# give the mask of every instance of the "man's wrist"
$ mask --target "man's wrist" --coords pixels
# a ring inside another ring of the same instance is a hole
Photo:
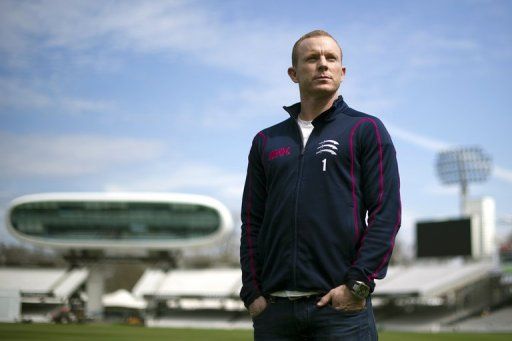
[[[350,279],[349,279],[346,284],[346,285],[352,294],[356,297],[360,299],[365,299],[369,296],[370,292],[370,287],[365,283],[361,281]]]
[[[242,297],[242,302],[243,300],[244,305],[248,310],[249,308],[249,307],[258,297],[263,296],[258,292],[254,292],[244,297]]]

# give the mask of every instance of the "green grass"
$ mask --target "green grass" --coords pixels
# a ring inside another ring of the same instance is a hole
[[[502,265],[502,271],[505,273],[512,273],[512,263],[506,263]]]
[[[149,328],[118,325],[104,325],[100,324],[80,325],[27,324],[0,324],[0,340],[4,341],[17,340],[50,340],[54,341],[65,340],[142,340],[146,341],[157,340],[184,340],[188,341],[203,340],[213,341],[218,340],[226,341],[237,340],[252,340],[252,330],[215,330],[193,329],[163,328]],[[380,332],[378,340],[387,341],[404,341],[441,340],[460,341],[483,340],[512,340],[512,334],[491,334],[443,333],[435,334],[421,333]]]
[[[451,341],[477,341],[511,340],[512,334],[497,334],[464,333],[438,333],[434,334],[428,333],[409,333],[387,332],[379,333],[379,340],[388,341]]]

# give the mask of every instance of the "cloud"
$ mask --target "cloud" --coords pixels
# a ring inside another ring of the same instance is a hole
[[[29,64],[36,56],[46,53],[50,50],[63,49],[82,55],[92,53],[98,47],[112,52],[167,53],[171,56],[181,53],[201,62],[264,81],[277,70],[286,70],[280,63],[268,63],[268,59],[262,56],[289,54],[289,47],[298,33],[294,33],[296,29],[279,24],[269,26],[267,22],[249,21],[231,21],[229,25],[214,11],[196,4],[196,2],[175,1],[111,1],[95,2],[85,1],[51,1],[29,2],[5,1],[0,3],[0,51],[9,56],[9,60],[24,58]],[[274,61],[281,58],[272,57]]]
[[[64,96],[60,94],[52,94],[48,86],[38,85],[37,82],[24,81],[13,79],[0,78],[0,107],[9,108],[51,110],[73,114],[88,112],[103,112],[111,110],[115,107],[112,102],[88,100],[87,99]]]
[[[437,152],[444,150],[449,149],[452,145],[444,141],[430,137],[425,136],[412,131],[397,126],[389,123],[386,123],[387,128],[389,129],[392,136],[400,139],[404,141],[422,148],[430,151]]]
[[[226,72],[252,78],[233,95],[228,92],[218,98],[206,99],[207,114],[196,118],[207,127],[228,116],[231,127],[238,123],[232,113],[237,109],[242,115],[235,116],[243,120],[255,114],[261,114],[265,103],[271,103],[275,109],[297,97],[290,95],[295,88],[288,84],[286,72],[289,62],[290,46],[299,34],[293,26],[274,24],[269,26],[267,22],[259,20],[238,20],[232,17],[227,24],[220,12],[207,8],[207,4],[175,0],[171,1],[48,1],[28,2],[6,1],[0,2],[0,57],[5,56],[3,63],[14,69],[36,70],[41,65],[54,65],[57,70],[73,66],[102,71],[112,65],[114,70],[121,73],[123,61],[130,60],[129,53],[142,54],[157,54],[174,64],[179,56],[185,57],[183,63],[198,63],[222,69]],[[55,109],[60,112],[107,112],[112,114],[116,104],[108,101],[100,101],[66,95],[66,89],[59,89],[58,79],[42,79],[38,82],[12,79],[0,79],[0,106],[11,108]],[[244,110],[240,110],[240,101],[249,104]],[[253,111],[246,109],[253,104]]]
[[[0,171],[0,178],[18,178],[38,176],[43,177],[65,177],[94,174],[119,167],[131,165],[156,159],[163,153],[164,147],[160,142],[131,138],[119,138],[94,135],[23,135],[0,132],[0,157],[2,161],[2,167]]]
[[[413,248],[415,244],[415,225],[419,215],[413,210],[403,207],[402,210],[402,215],[401,226],[398,234],[397,235],[397,239],[402,242],[404,248],[402,251],[406,253],[410,257],[414,256],[414,250]]]
[[[512,183],[512,170],[506,169],[500,166],[495,166],[494,169],[493,175],[502,180]]]
[[[392,124],[386,123],[387,128],[389,129],[392,136],[414,145],[432,152],[440,152],[455,147],[454,145],[439,139],[434,138],[419,134],[410,130],[404,129]],[[507,169],[496,164],[492,174],[497,178],[508,183],[512,183],[512,170]],[[429,186],[428,192],[435,194],[452,194],[452,191],[447,189],[444,187],[433,187]]]
[[[21,56],[30,61],[32,56],[47,52],[51,49],[66,49],[76,51],[82,55],[90,53],[100,47],[104,50],[117,51],[133,51],[145,53],[184,53],[204,63],[217,66],[265,81],[274,70],[283,72],[288,65],[291,44],[303,33],[304,27],[295,23],[292,19],[275,22],[270,22],[252,17],[241,18],[230,12],[229,21],[215,6],[205,2],[174,0],[146,1],[108,1],[94,2],[83,0],[49,0],[33,2],[24,2],[3,0],[0,4],[0,50],[11,57],[11,61]],[[351,51],[359,51],[352,61],[380,58],[390,60],[389,56],[407,56],[408,62],[388,63],[374,70],[386,70],[392,65],[394,72],[420,66],[455,62],[449,56],[455,53],[480,56],[482,45],[468,30],[462,32],[459,26],[456,31],[451,32],[445,27],[431,27],[427,30],[410,30],[414,17],[402,16],[370,26],[362,24],[360,20],[344,23],[339,36],[344,37],[342,43]]]
[[[254,125],[260,120],[264,120],[270,118],[279,120],[283,120],[290,116],[282,109],[282,105],[290,105],[299,100],[297,92],[294,85],[270,84],[266,86],[252,85],[224,93],[204,105],[206,109],[204,110],[208,114],[197,117],[189,113],[183,114],[178,117],[182,124],[195,124],[199,123],[204,127],[210,129],[225,129],[227,130],[238,129],[242,126],[249,124],[256,129],[261,129],[262,127]],[[222,121],[222,125],[218,124]]]
[[[423,192],[434,195],[449,196],[455,196],[459,194],[460,190],[459,186],[454,185],[448,186],[442,185],[438,183],[434,183],[433,185],[432,183],[425,186],[424,187]]]
[[[270,108],[276,108],[273,113],[291,97],[293,86],[284,85],[287,80],[285,70],[289,63],[289,50],[295,40],[302,32],[303,27],[290,21],[271,23],[258,19],[240,20],[234,16],[225,21],[221,13],[203,3],[179,1],[52,1],[31,2],[0,1],[0,52],[12,63],[23,60],[19,67],[36,65],[37,58],[64,51],[71,54],[70,60],[94,60],[91,56],[102,50],[101,58],[114,58],[128,52],[161,54],[167,57],[186,56],[189,63],[198,62],[252,78],[255,82],[250,82],[233,94],[207,102],[208,114],[194,118],[208,127],[228,118],[231,125],[238,124],[234,118],[246,119]],[[482,52],[482,43],[465,31],[447,33],[441,28],[433,27],[427,31],[403,29],[409,25],[403,20],[391,20],[372,26],[366,26],[357,21],[347,23],[343,28],[348,59],[355,67],[352,90],[357,95],[356,87],[368,95],[361,96],[361,102],[371,98],[375,103],[370,105],[375,112],[381,106],[393,107],[386,92],[370,87],[380,78],[385,78],[390,88],[399,88],[416,76],[415,70],[442,63],[452,64],[467,57],[479,57]],[[0,105],[9,106],[24,105],[38,108],[63,107],[72,112],[109,110],[114,104],[69,96],[54,96],[44,91],[45,85],[27,87],[25,83],[8,80],[0,85],[5,94],[0,97]],[[451,147],[450,143],[422,135],[401,127],[387,124],[394,137],[429,151],[438,151]],[[512,183],[509,170],[496,166],[495,176]],[[238,108],[241,101],[256,109],[245,109],[245,115],[233,115],[234,109]],[[97,155],[97,166],[84,166],[81,171],[97,167],[103,167],[107,162]],[[39,163],[36,169],[55,174],[57,170]],[[8,155],[11,166],[19,163],[17,155]],[[375,60],[395,60],[395,63],[375,63]],[[68,164],[64,169],[81,172]],[[168,187],[180,187],[169,183]]]
[[[478,42],[472,38],[463,38],[443,36],[434,32],[414,32],[408,36],[409,42],[405,44],[411,51],[409,62],[411,67],[422,68],[451,64],[456,64],[460,59],[460,55],[469,56],[472,61],[481,61],[481,48]]]
[[[118,58],[125,58],[125,52],[164,54],[174,61],[177,55],[186,56],[186,63],[198,62],[251,78],[256,81],[241,87],[236,99],[229,101],[222,99],[208,104],[209,109],[214,108],[214,113],[203,117],[207,127],[216,116],[221,118],[233,112],[232,107],[242,101],[258,98],[257,105],[266,102],[278,107],[297,97],[288,95],[283,98],[278,95],[289,94],[295,88],[287,83],[286,69],[289,64],[290,47],[304,29],[290,21],[274,22],[270,23],[262,19],[229,17],[229,21],[207,3],[191,2],[178,0],[162,1],[53,1],[32,2],[2,1],[0,5],[0,51],[18,61],[21,56],[30,61],[63,50],[74,54],[68,60],[87,65],[93,60],[98,64],[118,53]],[[377,77],[393,75],[390,82],[396,82],[395,87],[402,87],[404,79],[410,79],[419,58],[432,58],[447,62],[446,53],[450,49],[472,54],[480,49],[479,44],[470,37],[444,36],[435,31],[403,30],[407,22],[393,20],[369,27],[357,21],[345,23],[343,28],[346,46],[355,69],[364,68],[364,72],[356,72],[349,82],[354,85],[349,91],[375,111],[392,106],[386,93],[380,93],[371,87]],[[399,61],[394,63],[379,63],[377,67],[373,67],[375,59],[396,60],[398,55]],[[102,107],[109,103],[93,103],[77,108]],[[31,96],[40,102],[47,100],[46,96]],[[98,59],[90,56],[97,54],[99,50],[103,51]],[[358,91],[367,95],[359,96]],[[390,41],[389,36],[397,37]]]
[[[0,97],[0,107],[20,107],[37,108],[50,107],[52,100],[48,96],[40,94],[38,92],[21,85],[20,82],[10,79],[0,78],[0,93],[2,94]]]
[[[103,188],[107,191],[143,191],[172,192],[184,192],[211,195],[221,200],[232,209],[238,209],[241,201],[245,177],[243,172],[230,171],[210,164],[189,162],[185,163],[176,160],[173,162],[154,164],[150,169],[144,170],[144,176],[137,174],[129,174],[121,179],[117,179],[106,184]]]

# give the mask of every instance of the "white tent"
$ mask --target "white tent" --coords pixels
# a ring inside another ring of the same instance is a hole
[[[22,302],[33,302],[37,303],[41,302],[40,298],[44,297],[45,301],[54,303],[63,302],[86,281],[88,274],[88,270],[84,268],[71,270],[51,268],[52,269],[4,267],[6,268],[0,268],[0,290],[11,290],[19,292],[21,296]]]
[[[158,269],[146,269],[144,273],[132,290],[132,293],[137,297],[142,297],[146,295],[155,295],[155,293],[158,289],[162,282],[165,278],[167,274],[163,271]]]
[[[145,309],[147,306],[147,302],[143,299],[134,297],[131,293],[124,289],[120,289],[116,291],[103,296],[102,300],[104,307],[118,307],[132,309]]]
[[[238,290],[241,280],[241,269],[219,268],[201,269],[196,270],[186,269],[173,270],[168,272],[160,282],[153,295],[161,297],[182,297],[197,298],[201,297],[206,298],[225,298],[238,296]]]
[[[238,298],[238,294],[241,286],[241,270],[236,268],[213,268],[211,269],[178,269],[165,272],[155,269],[147,269],[134,287],[133,294],[137,297],[143,296],[151,300],[166,301],[169,308],[179,308],[187,310],[202,309],[216,309],[242,311],[246,309]]]
[[[482,279],[488,278],[494,267],[492,263],[487,261],[471,262],[465,262],[455,258],[454,260],[441,262],[418,262],[412,266],[389,267],[389,274],[382,280],[377,282],[374,296],[398,296],[421,297],[425,298],[434,297],[439,297],[451,291],[465,287]]]

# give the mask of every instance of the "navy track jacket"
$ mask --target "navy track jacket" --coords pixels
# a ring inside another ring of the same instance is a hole
[[[399,189],[399,177],[395,150],[388,132],[378,118],[350,109],[340,95],[331,108],[318,116],[313,122],[314,128],[305,147],[296,119],[300,111],[300,103],[284,108],[291,116],[284,121],[261,131],[254,137],[250,152],[241,213],[242,225],[240,256],[243,286],[239,295],[247,308],[258,296],[281,290],[316,291],[327,292],[351,279],[362,281],[374,289],[374,279],[384,278],[401,220],[401,207]]]

